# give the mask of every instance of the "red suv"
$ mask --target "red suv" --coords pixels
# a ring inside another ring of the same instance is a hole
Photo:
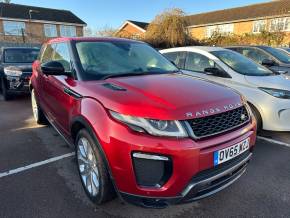
[[[78,169],[85,192],[94,203],[100,204],[113,198],[115,194],[131,203],[148,207],[162,208],[170,204],[185,203],[204,198],[221,190],[236,181],[245,171],[252,154],[256,138],[256,122],[253,118],[246,102],[240,95],[228,88],[199,79],[181,74],[177,68],[157,51],[145,43],[130,40],[107,38],[60,38],[51,40],[43,46],[39,59],[33,65],[33,74],[31,81],[32,105],[35,119],[39,123],[51,123],[70,145],[75,146]]]

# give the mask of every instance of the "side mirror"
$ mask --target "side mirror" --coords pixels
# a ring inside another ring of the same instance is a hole
[[[62,75],[69,76],[69,73],[66,73],[64,68],[62,64],[60,62],[56,61],[51,61],[46,63],[45,63],[41,65],[41,71],[46,75],[51,75],[60,76]]]
[[[207,75],[220,76],[224,76],[224,72],[223,72],[219,69],[215,67],[208,67],[210,68],[205,68],[204,71]]]
[[[277,65],[275,64],[277,63],[273,60],[269,59],[265,59],[262,61],[262,65],[270,67],[273,66]]]

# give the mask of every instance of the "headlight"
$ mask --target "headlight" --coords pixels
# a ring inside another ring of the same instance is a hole
[[[4,68],[4,71],[5,75],[9,76],[13,76],[18,77],[22,75],[22,71],[18,70],[16,70]]]
[[[148,119],[126,115],[123,115],[116,112],[110,111],[110,114],[116,119],[124,123],[125,123],[134,130],[138,131],[143,130],[147,132],[152,135],[159,136],[180,137],[187,137],[188,135],[182,125],[179,121],[172,121],[160,120]]]
[[[286,90],[275,89],[269,88],[265,88],[261,87],[258,89],[260,89],[265,92],[277,98],[288,99],[290,99],[290,91]]]

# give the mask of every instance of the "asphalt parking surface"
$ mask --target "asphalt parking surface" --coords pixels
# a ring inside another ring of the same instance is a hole
[[[290,217],[290,147],[285,146],[290,142],[290,133],[262,132],[261,136],[284,142],[286,145],[280,145],[262,139],[258,139],[254,156],[246,174],[234,184],[225,190],[209,198],[196,202],[184,205],[179,205],[160,210],[154,209],[145,209],[122,203],[119,199],[98,207],[90,203],[84,193],[77,172],[74,155],[60,160],[6,176],[0,177],[0,217],[111,217],[229,217],[233,216],[250,217],[256,216],[263,217]],[[19,97],[9,102],[0,101],[0,175],[11,170],[26,166],[73,152],[73,149],[66,145],[62,138],[50,127],[36,125],[33,120],[31,110],[29,97]]]

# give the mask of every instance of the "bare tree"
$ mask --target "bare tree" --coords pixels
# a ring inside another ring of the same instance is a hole
[[[91,28],[90,27],[86,27],[85,29],[84,27],[84,36],[89,37],[93,36],[93,32]]]
[[[115,36],[116,30],[117,29],[115,29],[110,26],[107,25],[103,27],[98,30],[97,30],[96,34],[97,36],[106,37],[111,37]]]
[[[150,24],[145,34],[145,41],[146,41],[156,47],[172,47],[186,45],[190,43],[192,39],[187,33],[186,29],[187,25],[185,17],[185,13],[180,9],[176,8],[172,8],[174,9],[167,10],[160,14],[155,17],[155,18]]]

